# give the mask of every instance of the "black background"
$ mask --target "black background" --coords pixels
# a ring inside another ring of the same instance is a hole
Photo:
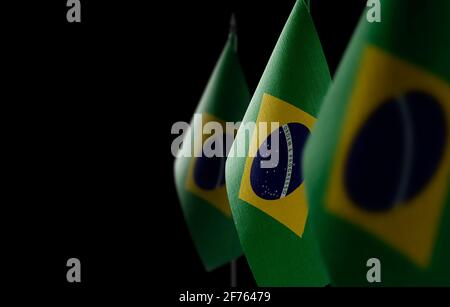
[[[11,111],[4,113],[7,118],[6,137],[11,136],[10,160],[6,160],[11,170],[5,189],[9,192],[6,203],[8,210],[5,237],[11,245],[4,249],[5,267],[12,270],[12,277],[4,277],[11,285],[77,295],[102,291],[136,292],[152,290],[155,296],[159,293],[154,286],[176,294],[180,289],[229,287],[230,273],[228,265],[211,273],[205,272],[191,242],[174,189],[170,128],[175,121],[189,121],[227,37],[230,15],[233,11],[237,15],[240,59],[251,91],[255,89],[279,35],[292,9],[294,1],[145,1],[82,0],[82,24],[69,24],[66,20],[66,0],[20,2],[20,6],[1,11],[6,21],[5,31],[4,58],[8,65],[4,86],[4,99]],[[312,0],[312,14],[332,73],[334,73],[367,1],[361,0]],[[66,260],[72,257],[80,258],[82,265],[82,284],[66,283]],[[253,287],[255,283],[244,258],[238,262],[238,286]]]

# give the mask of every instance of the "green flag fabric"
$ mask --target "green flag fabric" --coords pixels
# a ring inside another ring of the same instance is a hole
[[[210,123],[217,122],[222,128],[224,133],[219,133],[216,129],[212,135],[204,135],[193,128],[194,120],[185,138],[181,152],[195,154],[191,157],[183,154],[175,160],[175,183],[186,221],[196,248],[206,269],[210,271],[240,256],[242,252],[234,224],[232,218],[225,187],[225,166],[226,154],[224,150],[225,157],[216,156],[210,157],[203,152],[203,146],[208,140],[213,143],[217,140],[229,139],[225,131],[225,122],[238,122],[242,119],[251,97],[238,58],[236,50],[237,39],[235,32],[231,30],[229,38],[212,74],[195,113],[202,116],[200,122],[204,127]],[[194,132],[201,139],[200,143],[191,140],[195,139]],[[199,158],[198,153],[203,153]],[[232,138],[229,143],[231,147]]]
[[[450,285],[450,207],[449,186],[450,164],[450,21],[450,0],[423,1],[419,0],[383,0],[381,4],[381,23],[369,23],[364,14],[342,61],[333,85],[325,98],[315,130],[307,145],[303,164],[307,183],[306,188],[314,229],[319,236],[320,247],[333,285],[388,286]]]
[[[326,272],[319,255],[317,242],[310,226],[301,170],[301,159],[304,145],[313,125],[322,100],[330,83],[330,73],[312,19],[303,0],[298,0],[295,5],[278,41],[248,108],[230,153],[237,153],[227,159],[226,174],[227,190],[234,219],[243,249],[258,285],[263,286],[322,286],[328,283]],[[265,159],[258,148],[270,141],[269,135],[279,133],[279,158],[272,168],[263,168],[261,162]],[[243,157],[237,154],[240,149],[238,144],[243,144],[245,153]],[[268,129],[258,129],[262,123],[267,123]],[[272,128],[271,122],[279,123],[279,127]],[[247,129],[249,123],[257,123],[251,128]]]

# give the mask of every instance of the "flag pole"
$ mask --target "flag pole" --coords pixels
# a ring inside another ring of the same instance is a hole
[[[234,51],[237,52],[238,41],[237,40],[237,25],[236,18],[234,13],[232,13],[230,21],[229,36],[233,36],[234,42],[233,40],[234,46]],[[230,285],[232,288],[237,287],[237,259],[235,259],[230,262]]]
[[[231,16],[229,29],[229,33],[230,37],[233,36],[234,41],[233,43],[234,47],[234,51],[237,52],[237,26],[235,14],[233,13]]]
[[[237,286],[237,259],[231,261],[230,266],[230,284],[232,288],[238,287]]]

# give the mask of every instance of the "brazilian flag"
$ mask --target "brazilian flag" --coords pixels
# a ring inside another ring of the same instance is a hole
[[[449,185],[450,163],[450,37],[449,0],[422,1],[418,0],[381,1],[381,23],[369,23],[364,14],[338,71],[335,82],[326,96],[314,134],[308,143],[303,163],[307,182],[307,193],[315,228],[334,285],[369,285],[367,260],[377,258],[380,262],[381,282],[371,285],[388,286],[450,285],[450,208]]]
[[[300,0],[296,3],[279,39],[245,115],[226,164],[226,174],[227,188],[234,219],[244,251],[257,283],[262,286],[322,286],[328,283],[327,275],[318,252],[318,246],[308,218],[308,207],[305,196],[305,187],[301,167],[303,148],[313,128],[320,105],[330,83],[330,73],[311,17],[304,0]],[[278,135],[278,159],[270,162],[275,155],[268,156],[265,150],[272,146],[272,135]],[[244,146],[244,158],[238,154]],[[252,128],[250,123],[256,123]]]
[[[195,113],[202,118],[199,127],[196,132],[197,124],[191,123],[191,129],[187,132],[180,155],[175,162],[175,181],[178,194],[187,224],[196,247],[206,269],[210,271],[240,256],[242,251],[232,218],[225,186],[225,175],[226,145],[231,146],[235,134],[227,135],[226,122],[239,122],[242,118],[250,100],[250,95],[238,57],[236,49],[237,41],[235,32],[232,28],[227,42],[209,81]],[[220,148],[221,155],[213,155],[203,152],[205,143],[210,148]],[[207,128],[209,124],[214,124],[209,129],[211,134],[203,134],[201,127]]]

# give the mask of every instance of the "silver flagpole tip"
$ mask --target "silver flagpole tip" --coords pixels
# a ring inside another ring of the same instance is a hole
[[[231,16],[230,23],[229,37],[231,45],[232,45],[235,52],[237,52],[237,25],[236,20],[234,12]]]
[[[230,32],[235,33],[237,32],[237,26],[235,14],[234,13],[231,15],[230,24]]]

